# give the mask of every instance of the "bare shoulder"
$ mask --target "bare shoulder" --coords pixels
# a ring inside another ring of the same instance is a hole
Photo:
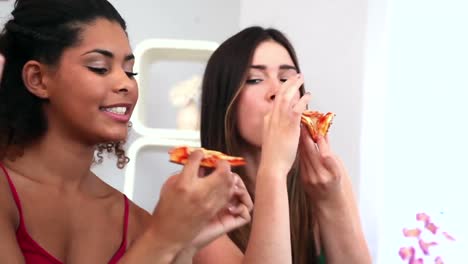
[[[16,239],[16,231],[19,220],[18,212],[7,180],[3,170],[0,170],[0,234],[2,234],[0,237],[0,244],[2,245],[0,248],[0,255],[3,263],[24,263],[24,260]]]
[[[4,223],[9,224],[16,229],[17,224],[19,221],[19,217],[11,190],[6,176],[4,172],[0,168],[0,217]]]
[[[146,211],[129,199],[129,203],[128,234],[129,241],[132,241],[144,232],[146,229],[149,223],[151,215]],[[120,209],[121,204],[121,200],[124,194],[120,191],[111,186],[98,177],[97,176],[101,190],[113,197],[114,204]]]
[[[219,263],[219,259],[223,259],[223,263],[230,264],[235,264],[242,263],[243,258],[243,254],[227,235],[224,235],[209,244],[199,251],[194,258],[193,261],[194,264],[214,264]]]
[[[130,225],[132,225],[136,233],[140,234],[146,229],[149,224],[151,220],[151,216],[150,213],[145,210],[133,202],[133,201],[129,200],[130,202]]]

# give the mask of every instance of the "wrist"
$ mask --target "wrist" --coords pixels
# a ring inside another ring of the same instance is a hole
[[[163,262],[165,263],[171,263],[176,257],[184,248],[184,244],[174,240],[169,237],[165,236],[163,232],[160,232],[160,228],[153,224],[144,232],[140,240],[143,245],[145,245],[146,255],[153,255],[159,259],[163,259],[169,262]]]
[[[342,214],[346,212],[347,212],[350,207],[349,203],[346,199],[345,195],[340,193],[336,193],[333,197],[328,197],[327,199],[323,199],[316,201],[313,203],[314,209],[315,212],[320,215],[320,214],[325,215],[333,215]]]
[[[258,173],[257,174],[267,175],[268,177],[285,178],[291,169],[292,165],[292,164],[283,160],[279,159],[274,155],[271,153],[266,153],[262,152],[258,169]]]
[[[287,175],[289,171],[284,168],[282,168],[278,166],[264,166],[260,165],[259,170],[258,168],[256,180],[257,181],[264,179],[268,179],[269,182],[277,182],[282,184],[283,183],[285,184],[287,181]]]

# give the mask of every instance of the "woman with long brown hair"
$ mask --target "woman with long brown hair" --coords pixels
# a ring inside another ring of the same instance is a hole
[[[254,201],[253,222],[218,239],[203,249],[195,258],[196,263],[218,263],[221,257],[224,263],[278,263],[285,264],[326,263],[353,263],[360,264],[371,263],[369,251],[363,234],[350,180],[342,163],[330,148],[328,137],[319,137],[316,144],[300,124],[300,117],[310,98],[310,94],[305,92],[302,76],[294,49],[286,37],[279,30],[250,27],[236,34],[221,44],[208,61],[202,85],[201,136],[202,146],[237,156],[243,156],[247,161],[247,166],[236,171],[242,177]]]

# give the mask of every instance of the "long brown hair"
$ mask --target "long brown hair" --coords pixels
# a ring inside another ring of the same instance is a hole
[[[296,54],[290,42],[280,31],[271,28],[265,29],[261,27],[249,27],[231,37],[221,44],[209,59],[204,75],[202,86],[201,115],[201,141],[202,147],[220,151],[232,155],[242,155],[241,151],[249,145],[239,136],[236,113],[237,100],[247,76],[247,72],[252,61],[253,55],[258,45],[265,41],[275,41],[284,47],[288,52],[296,68],[300,71]],[[316,256],[314,243],[313,224],[311,205],[300,180],[297,159],[288,175],[288,193],[289,199],[291,240],[293,259],[294,264],[316,263]],[[241,251],[245,252],[250,234],[251,226],[247,225],[230,233],[231,240],[238,246]],[[233,170],[240,175],[246,184],[248,189],[252,190],[253,183],[246,176],[246,171],[242,168]],[[304,95],[304,86],[299,91]],[[254,195],[250,193],[253,199]]]

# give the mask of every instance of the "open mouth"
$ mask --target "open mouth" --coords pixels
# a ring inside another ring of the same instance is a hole
[[[119,107],[100,107],[101,112],[102,111],[111,113],[119,115],[126,115],[128,113],[129,109],[129,107],[121,106],[117,106]]]
[[[104,106],[99,108],[101,112],[102,112],[107,116],[116,121],[125,123],[129,121],[130,119],[131,114],[132,110],[132,105],[130,104],[120,104],[118,105],[108,106]]]

